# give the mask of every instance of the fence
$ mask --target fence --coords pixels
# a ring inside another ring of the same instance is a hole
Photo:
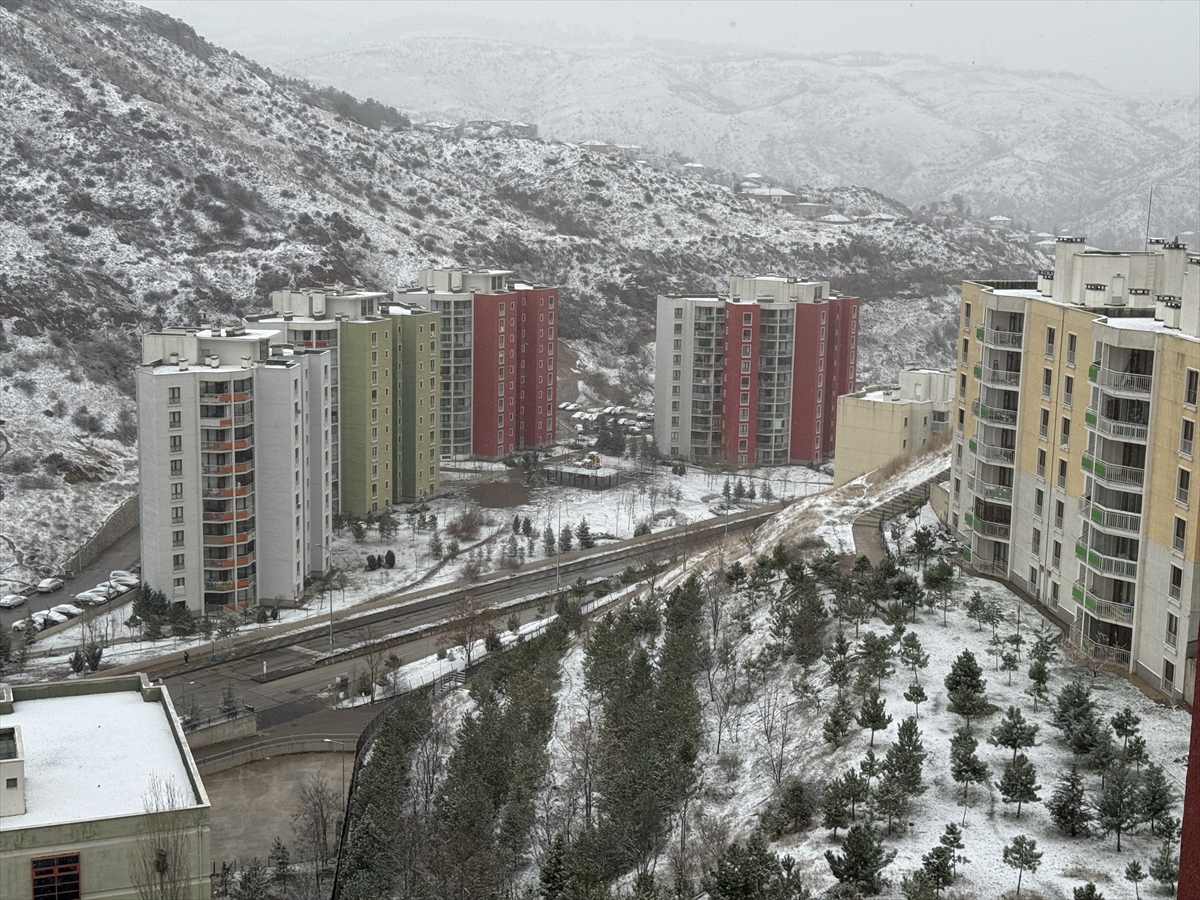
[[[354,734],[314,734],[298,737],[283,737],[256,742],[197,759],[196,764],[201,775],[208,775],[243,765],[247,763],[276,756],[320,752],[343,752],[359,737]]]
[[[63,569],[67,577],[72,577],[90,564],[139,522],[139,495],[135,493],[120,504],[105,520],[94,534],[73,554],[64,562]]]

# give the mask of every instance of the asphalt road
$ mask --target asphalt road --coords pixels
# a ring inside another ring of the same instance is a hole
[[[553,569],[514,573],[509,576],[472,585],[452,585],[405,603],[401,594],[384,608],[349,612],[330,626],[316,609],[312,628],[285,638],[270,639],[236,648],[236,658],[221,650],[223,658],[213,661],[207,652],[184,666],[175,661],[145,668],[152,678],[163,678],[178,706],[186,709],[194,700],[204,711],[216,709],[228,687],[257,713],[260,730],[278,726],[313,713],[327,704],[316,696],[330,687],[340,674],[352,675],[364,662],[350,655],[325,662],[320,657],[334,651],[445,620],[449,615],[447,607],[467,591],[488,607],[528,597],[531,605],[521,613],[523,623],[535,618],[538,597],[553,596],[560,583],[565,589],[579,577],[589,580],[616,575],[628,566],[654,557],[667,558],[689,542],[709,544],[758,526],[776,510],[727,522],[704,520],[679,533],[655,537],[652,551],[644,541],[597,547],[593,554],[561,564],[561,576]],[[393,648],[402,659],[413,660],[435,653],[441,639],[431,634]],[[506,619],[508,611],[501,611],[497,618]]]

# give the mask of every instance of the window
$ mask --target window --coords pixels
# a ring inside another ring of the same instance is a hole
[[[1053,381],[1053,370],[1049,368],[1044,368],[1043,372],[1042,391],[1043,398],[1050,398],[1051,394],[1051,389]]]
[[[1043,513],[1044,493],[1040,488],[1035,491],[1035,499],[1034,512],[1035,516],[1041,517]]]
[[[181,387],[170,387],[168,390],[168,403],[171,405],[178,405],[181,401]]]
[[[1064,517],[1064,502],[1058,499],[1055,503],[1054,528],[1062,529]]]
[[[683,307],[674,307],[674,319],[683,319]]]
[[[740,404],[745,405],[749,403],[749,393],[740,393],[739,398]]]
[[[1168,592],[1171,599],[1178,601],[1181,597],[1182,590],[1183,570],[1173,564],[1170,568],[1170,575]]]
[[[1052,551],[1051,564],[1055,569],[1060,568],[1061,564],[1061,557],[1062,545],[1060,541],[1055,540],[1052,545]]]
[[[1040,448],[1037,452],[1037,463],[1036,472],[1038,478],[1045,478],[1046,456],[1046,451]]]
[[[961,408],[957,412],[958,417],[957,426],[958,433],[962,433],[964,429],[965,411]]]
[[[171,453],[182,453],[183,448],[182,443],[182,435],[171,435],[169,438],[169,449]]]
[[[176,572],[185,568],[185,554],[173,554],[173,568]]]
[[[967,379],[965,374],[960,374],[960,398],[965,399],[966,395],[967,387]]]
[[[1058,605],[1059,593],[1059,584],[1056,582],[1051,582],[1050,587],[1050,596],[1055,605]]]
[[[1077,335],[1069,332],[1067,340],[1066,360],[1068,364],[1073,366],[1075,362],[1075,358],[1077,343]]]
[[[1175,676],[1175,666],[1173,662],[1168,661],[1164,661],[1163,666],[1163,686],[1169,690],[1173,689]]]
[[[1193,452],[1195,427],[1195,423],[1193,420],[1183,419],[1181,427],[1180,454],[1191,457]]]
[[[176,506],[171,508],[171,521],[174,523],[180,523],[183,521],[184,515],[182,506]]]
[[[1072,406],[1073,396],[1073,390],[1074,380],[1072,376],[1066,376],[1064,380],[1064,390],[1062,400],[1063,406],[1069,408]]]
[[[962,341],[962,359],[964,364],[968,361],[969,357],[969,340],[965,338]]]
[[[1058,462],[1058,472],[1057,483],[1058,487],[1065,489],[1067,478],[1067,461],[1063,459]]]
[[[1178,469],[1177,489],[1177,493],[1176,497],[1177,501],[1185,505],[1188,503],[1190,490],[1190,471],[1182,468]]]
[[[1046,341],[1045,356],[1053,359],[1055,347],[1055,337],[1056,335],[1055,328],[1051,327],[1047,327],[1046,332]]]
[[[742,390],[748,390],[750,386],[750,378],[743,377],[740,381],[740,386]]]
[[[184,530],[176,530],[172,532],[172,547],[182,547],[184,544]]]
[[[1066,417],[1061,418],[1060,439],[1060,445],[1063,449],[1067,449],[1069,446],[1070,430],[1070,419]]]
[[[374,331],[370,333],[370,345],[375,348],[378,344],[378,333]]]
[[[739,436],[748,436],[748,424],[739,424]]]
[[[183,498],[183,483],[173,483],[171,486],[171,499],[176,500]]]
[[[1200,371],[1189,369],[1186,374],[1185,385],[1184,403],[1194,408],[1197,404],[1197,396],[1200,391]]]
[[[747,421],[749,417],[749,409],[743,408],[739,410],[739,420]]]
[[[969,329],[971,322],[971,303],[964,303],[964,329]]]
[[[961,484],[961,480],[958,478],[954,478],[954,496],[956,500],[960,497]]]
[[[675,339],[673,342],[673,350],[681,350],[682,345],[682,341],[679,339]]]
[[[682,324],[676,323],[673,327],[673,334],[677,335],[681,335],[683,332],[682,328]]]
[[[1185,519],[1176,516],[1174,520],[1173,545],[1173,550],[1180,552],[1184,552],[1186,541],[1186,537],[1187,523]]]
[[[743,314],[743,325],[751,325],[753,322],[753,317],[751,313],[747,312]]]
[[[78,900],[81,896],[79,854],[72,854],[31,860],[32,871],[33,899],[38,900]]]
[[[741,354],[743,358],[749,358],[751,355],[751,347],[748,345],[743,345],[741,349]]]
[[[751,362],[748,360],[743,360],[741,364],[741,371],[744,373],[749,373],[751,370]]]
[[[1035,528],[1032,532],[1031,549],[1032,554],[1036,555],[1040,554],[1041,536],[1040,530]]]
[[[1039,438],[1046,439],[1048,435],[1049,410],[1043,408],[1040,412],[1039,429]]]
[[[181,576],[173,578],[173,587],[176,589],[181,589],[185,587],[186,581],[185,577]]]
[[[743,329],[742,336],[742,342],[750,342],[752,333],[751,329]]]
[[[180,459],[172,459],[170,462],[170,473],[171,477],[183,477],[183,461]]]
[[[1178,630],[1178,617],[1171,613],[1167,613],[1166,632],[1165,639],[1167,644],[1173,648],[1177,646]]]
[[[168,415],[169,417],[169,429],[178,429],[182,427],[181,412],[177,411],[170,411]]]
[[[681,370],[672,370],[672,381],[676,381],[676,382],[681,380]]]

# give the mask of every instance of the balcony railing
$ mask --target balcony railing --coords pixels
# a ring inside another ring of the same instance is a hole
[[[994,347],[1020,349],[1022,345],[1022,332],[1017,332],[1000,330],[979,326],[976,330],[976,338],[986,345]]]
[[[1089,368],[1089,380],[1100,386],[1124,392],[1148,395],[1152,392],[1153,382],[1153,377],[1149,375],[1118,372],[1105,367],[1097,363],[1093,363]]]
[[[1102,528],[1109,530],[1123,531],[1135,534],[1140,533],[1141,521],[1140,515],[1106,509],[1093,503],[1090,514],[1091,519]]]
[[[1126,624],[1132,624],[1134,616],[1134,608],[1133,604],[1120,603],[1101,599],[1088,591],[1082,582],[1076,582],[1072,588],[1072,596],[1081,603],[1097,617],[1108,621]]]
[[[1082,458],[1082,468],[1094,474],[1096,478],[1111,485],[1125,487],[1140,487],[1144,485],[1145,469],[1106,463],[1086,454]]]
[[[1009,539],[1012,527],[1008,524],[996,523],[973,517],[973,528],[977,534],[986,537],[1005,540]]]
[[[1089,566],[1104,574],[1108,574],[1131,579],[1137,577],[1137,561],[1106,555],[1077,543],[1076,548],[1076,555],[1085,560]]]
[[[1085,422],[1101,433],[1116,439],[1146,441],[1148,434],[1148,427],[1144,424],[1128,422],[1112,419],[1097,413],[1094,409],[1090,409],[1085,412]]]
[[[988,384],[1018,387],[1020,382],[1020,372],[1003,369],[986,369],[980,365],[975,365],[974,372],[976,379]]]
[[[975,493],[979,496],[1004,502],[1012,503],[1012,486],[989,484],[980,480],[975,484]]]
[[[979,441],[975,449],[978,455],[985,459],[1003,462],[1012,465],[1015,460],[1015,450],[1010,448],[1005,448],[992,445]]]

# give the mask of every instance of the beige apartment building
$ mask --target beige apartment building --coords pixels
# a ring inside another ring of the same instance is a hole
[[[0,897],[129,900],[148,896],[206,900],[212,892],[208,797],[165,686],[151,685],[143,674],[65,682],[0,686],[0,862]]]
[[[1187,647],[1200,625],[1200,499],[1192,486],[1200,368],[1200,261],[1177,242],[1152,241],[1141,251],[1115,253],[1087,250],[1081,238],[1059,238],[1054,271],[1041,272],[1037,282],[968,282],[963,285],[948,522],[962,539],[964,559],[973,567],[1011,580],[1072,623],[1071,640],[1087,652],[1107,658],[1175,696],[1184,693]]]
[[[910,457],[928,447],[931,439],[949,429],[951,409],[954,405],[954,373],[916,367],[908,367],[900,372],[897,384],[872,386],[860,391],[839,397],[837,403],[837,423],[838,445],[834,461],[834,486],[839,487],[894,460]]]

